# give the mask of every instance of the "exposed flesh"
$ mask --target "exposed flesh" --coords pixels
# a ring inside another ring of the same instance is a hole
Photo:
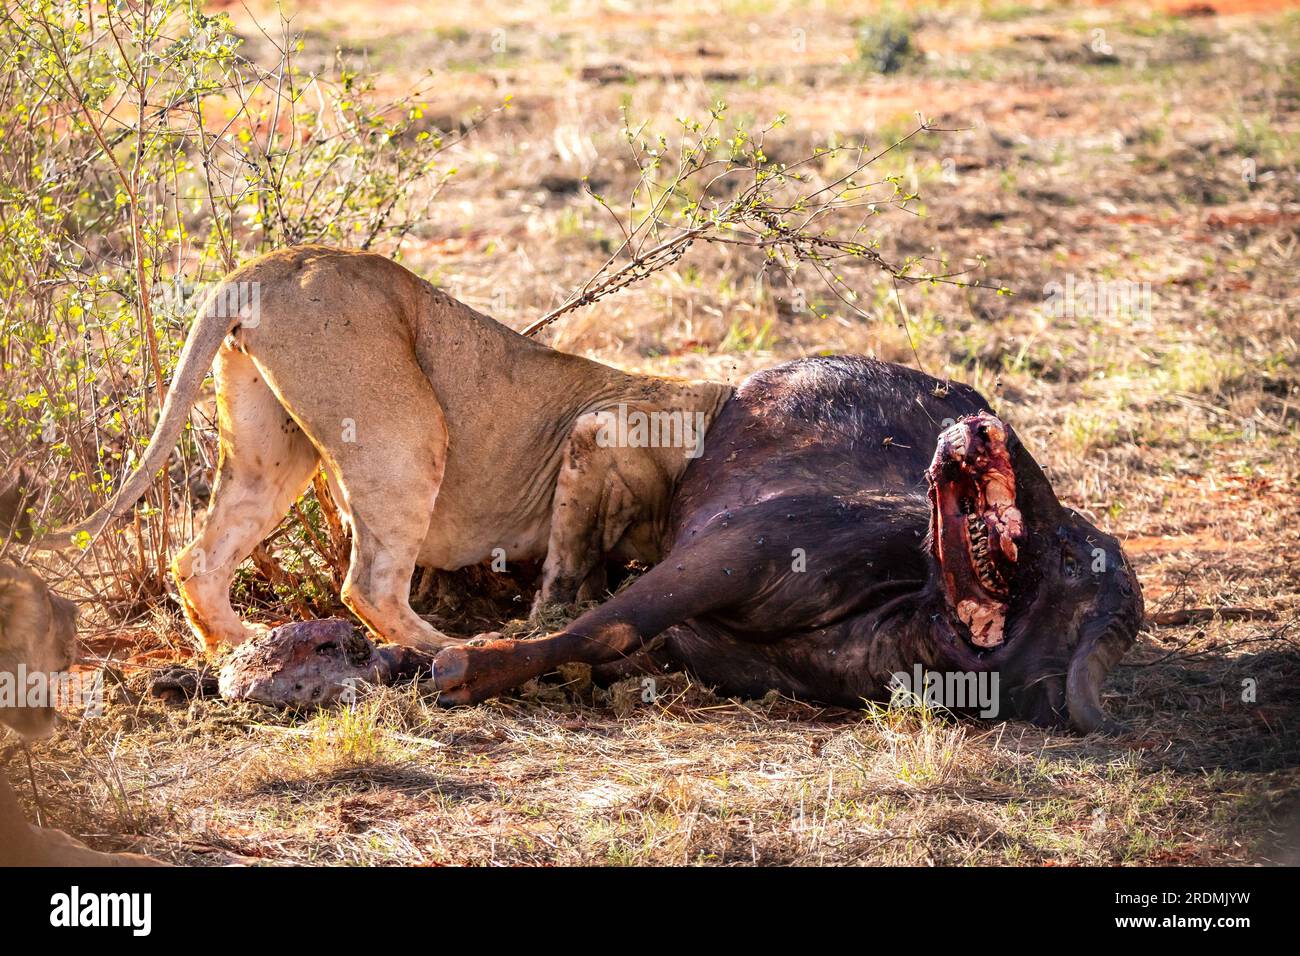
[[[1018,557],[1017,540],[1023,536],[1023,520],[1015,501],[1015,479],[1006,447],[1006,429],[994,416],[984,414],[964,419],[941,434],[930,473],[934,528],[933,539],[947,594],[958,619],[968,630],[971,643],[981,648],[997,647],[1004,641],[1011,572]]]

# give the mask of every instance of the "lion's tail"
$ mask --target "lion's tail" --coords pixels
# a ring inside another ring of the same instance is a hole
[[[98,534],[113,520],[126,514],[146,491],[157,473],[164,467],[184,428],[192,408],[224,338],[240,324],[241,317],[237,309],[224,308],[225,303],[238,300],[230,295],[231,281],[229,277],[203,298],[191,327],[154,431],[138,465],[109,501],[89,517],[75,525],[50,531],[34,541],[33,546],[39,550],[54,550],[68,547],[81,537]]]

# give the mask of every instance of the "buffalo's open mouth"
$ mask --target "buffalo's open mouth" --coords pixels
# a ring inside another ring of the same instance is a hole
[[[968,629],[970,642],[980,648],[991,648],[1003,644],[1011,579],[1018,556],[1017,541],[1023,537],[1022,519],[1016,504],[1015,478],[1006,444],[1007,429],[999,419],[985,412],[959,421],[939,435],[936,453],[927,474],[930,486],[932,546],[942,572],[944,589],[957,618]]]

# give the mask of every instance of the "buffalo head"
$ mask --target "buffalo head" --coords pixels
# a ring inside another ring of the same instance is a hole
[[[1004,700],[1013,714],[1041,724],[1068,723],[1081,732],[1112,728],[1100,705],[1100,684],[1134,641],[1143,616],[1142,592],[1117,540],[1059,503],[1042,471],[1008,427],[988,413],[965,417],[941,434],[927,476],[931,506],[929,542],[932,570],[929,588],[943,610],[933,618],[938,664],[999,672]]]

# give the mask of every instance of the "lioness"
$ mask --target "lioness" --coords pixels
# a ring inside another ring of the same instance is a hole
[[[207,651],[240,643],[256,632],[235,615],[227,595],[236,567],[279,522],[323,462],[331,489],[352,532],[352,556],[341,597],[376,637],[433,650],[453,641],[412,612],[407,598],[415,565],[453,570],[495,557],[513,561],[545,557],[539,601],[569,601],[596,586],[603,555],[652,561],[660,557],[672,489],[732,389],[720,384],[633,375],[538,344],[479,313],[383,256],[308,245],[268,254],[236,270],[206,297],[189,334],[156,428],[138,466],[107,505],[84,523],[42,540],[44,546],[65,546],[77,532],[96,533],[138,500],[173,450],[214,358],[220,441],[218,472],[205,528],[172,562],[186,616]]]
[[[72,603],[51,593],[35,573],[0,560],[0,674],[15,682],[19,674],[63,672],[73,663],[76,609]],[[149,865],[154,861],[132,854],[110,854],[93,851],[60,831],[43,829],[27,824],[6,776],[0,771],[0,865],[89,866]],[[28,741],[48,736],[54,729],[58,718],[52,706],[0,706],[0,720]],[[21,476],[7,487],[0,487],[0,545],[12,534],[20,534]]]

